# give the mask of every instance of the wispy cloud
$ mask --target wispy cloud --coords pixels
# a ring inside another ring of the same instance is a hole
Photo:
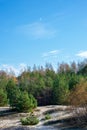
[[[60,50],[51,50],[53,51],[46,52],[42,54],[42,57],[46,58],[44,57],[50,57],[57,56],[60,52]]]
[[[41,22],[36,22],[29,24],[23,25],[19,27],[17,27],[17,32],[19,32],[27,36],[32,37],[37,39],[46,38],[51,38],[55,36],[56,30],[52,28],[49,24],[44,23],[40,21]]]
[[[87,51],[83,51],[76,54],[76,56],[78,56],[82,58],[87,58]]]
[[[59,57],[60,57],[61,51],[62,50],[50,50],[52,51],[44,52],[42,55],[43,63],[46,64],[47,63],[51,63],[53,66],[55,70],[56,70]]]

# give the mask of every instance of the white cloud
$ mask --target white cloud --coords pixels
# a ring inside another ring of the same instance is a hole
[[[81,52],[80,52],[77,54],[76,55],[82,58],[87,58],[87,51],[83,51]]]
[[[43,53],[42,57],[50,57],[57,56],[60,52],[60,50],[54,50],[47,52]]]
[[[55,70],[56,70],[59,57],[59,55],[61,52],[61,50],[52,50],[47,52],[46,52],[42,54],[42,56],[44,64],[49,63],[51,63]]]
[[[26,68],[28,66],[24,63],[22,63],[18,66],[21,68]]]
[[[24,63],[21,63],[19,66],[19,71],[23,72],[27,67],[28,66]]]
[[[11,74],[11,73],[16,75],[17,76],[21,73],[19,72],[23,72],[27,67],[27,65],[23,63],[20,64],[16,67],[12,66],[14,65],[3,64],[0,66],[0,70],[2,70],[6,71],[6,72]]]
[[[23,25],[17,28],[17,32],[20,32],[25,35],[31,37],[38,39],[45,38],[50,38],[55,36],[56,31],[49,25],[45,23],[39,22],[34,22],[34,23]]]
[[[53,54],[58,54],[59,52],[59,50],[52,50],[54,51],[50,51],[49,53],[55,55]]]
[[[0,70],[3,70],[7,72],[8,73],[13,73],[17,75],[19,72],[19,70],[13,66],[12,65],[4,64],[0,66]]]

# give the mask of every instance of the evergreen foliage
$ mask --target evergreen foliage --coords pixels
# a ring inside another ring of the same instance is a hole
[[[26,92],[21,92],[20,96],[19,97],[17,102],[16,109],[21,112],[28,112],[32,109],[36,108],[37,106],[37,102],[33,96],[32,95],[28,95],[28,93]]]
[[[35,125],[39,123],[39,119],[35,116],[34,115],[30,115],[30,116],[25,118],[21,118],[21,120],[20,120],[23,126],[24,125]]]
[[[82,62],[77,64],[74,62],[73,62],[70,64],[65,63],[63,62],[60,64],[58,66],[57,72],[55,71],[54,70],[51,64],[47,63],[45,68],[42,66],[37,67],[35,64],[32,71],[28,68],[17,77],[10,75],[3,71],[0,71],[0,105],[2,106],[8,103],[11,107],[15,108],[20,111],[30,111],[28,110],[33,109],[38,105],[36,104],[40,105],[63,104],[61,105],[68,104],[69,102],[68,98],[73,97],[75,90],[77,93],[80,89],[80,92],[83,90],[78,87],[78,85],[83,87],[82,88],[87,85],[85,85],[84,82],[87,81],[87,60],[85,60]],[[81,83],[82,79],[84,81],[83,84]],[[80,85],[81,84],[83,85]]]
[[[17,87],[13,79],[10,79],[6,87],[8,100],[9,100],[9,103],[11,107],[16,107],[17,103],[18,103],[18,99],[20,95],[20,91],[18,87],[18,85]]]
[[[0,88],[0,106],[6,106],[8,102],[7,97],[6,91],[5,93],[2,88],[1,90]]]

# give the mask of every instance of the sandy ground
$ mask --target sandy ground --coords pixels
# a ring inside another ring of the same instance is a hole
[[[71,114],[72,113],[67,113],[66,111],[68,107],[66,106],[53,106],[55,105],[51,106],[53,105],[49,106],[37,107],[37,108],[34,113],[34,114],[38,116],[38,119],[40,116],[40,120],[43,118],[44,114],[49,112],[49,111],[53,113],[55,113],[55,111],[59,113],[56,117],[56,113],[55,116],[54,115],[52,119],[49,120],[53,120],[62,119],[69,117]],[[22,126],[20,120],[21,117],[24,117],[28,116],[29,113],[24,114],[26,113],[11,113],[5,116],[1,116],[0,119],[0,130],[2,130],[2,128],[15,127],[21,127]],[[35,126],[31,126],[28,128],[35,128],[35,127],[43,125],[44,121],[40,121],[41,122],[37,125]],[[10,109],[6,107],[7,108],[0,108],[0,111]],[[57,117],[58,115],[58,119]],[[46,124],[46,121],[45,122]]]

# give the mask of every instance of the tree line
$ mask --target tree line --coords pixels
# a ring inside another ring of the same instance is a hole
[[[4,106],[9,105],[13,108],[15,108],[19,111],[25,111],[30,110],[38,105],[40,106],[47,105],[71,105],[69,104],[83,105],[87,100],[87,60],[85,59],[84,61],[77,63],[73,61],[71,64],[66,63],[62,62],[63,63],[58,64],[58,68],[57,71],[54,71],[52,64],[48,63],[47,63],[45,67],[41,66],[37,67],[36,66],[35,64],[32,71],[29,67],[19,75],[17,77],[13,75],[11,75],[6,72],[2,70],[0,70],[0,106]]]

